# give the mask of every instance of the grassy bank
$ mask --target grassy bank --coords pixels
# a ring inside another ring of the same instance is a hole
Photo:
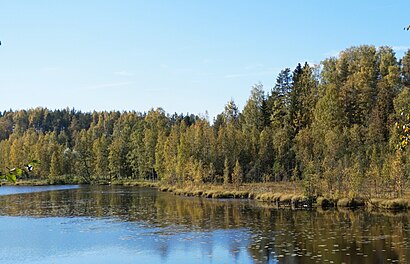
[[[372,199],[360,197],[351,198],[345,197],[308,197],[303,194],[303,190],[301,186],[293,183],[280,182],[282,183],[262,183],[244,184],[237,190],[233,186],[217,185],[188,186],[184,187],[180,187],[165,185],[161,185],[155,186],[161,191],[174,193],[175,195],[188,196],[192,196],[219,199],[229,199],[233,198],[242,199],[252,199],[270,204],[279,208],[283,207],[288,208],[344,208],[349,209],[362,208],[388,210],[406,210],[410,208],[410,192],[406,192],[404,198],[372,198]]]
[[[27,179],[25,180],[19,180],[15,183],[9,182],[3,182],[2,185],[14,185],[21,186],[39,186],[50,185],[50,183],[48,180],[38,179]]]
[[[368,198],[326,197],[308,197],[303,194],[303,189],[301,185],[297,183],[286,182],[264,183],[253,183],[243,184],[237,189],[232,185],[216,185],[210,184],[185,186],[181,187],[168,185],[155,181],[147,181],[123,179],[113,181],[105,180],[93,181],[88,184],[103,185],[116,185],[146,187],[156,188],[161,191],[166,192],[170,192],[176,195],[192,197],[198,197],[218,199],[251,199],[266,203],[279,208],[334,208],[365,208],[397,211],[398,210],[406,210],[410,208],[410,190],[407,190],[402,198]],[[28,179],[16,181],[15,185],[30,185],[34,186],[62,184],[85,184],[80,179],[64,177],[60,179],[56,178],[52,180],[38,179]],[[7,182],[2,183],[6,185],[13,185],[13,183]]]
[[[233,198],[240,199],[254,199],[259,201],[271,203],[278,207],[290,207],[294,208],[313,207],[314,199],[304,196],[300,186],[288,183],[255,183],[251,184],[245,184],[237,189],[230,185],[209,185],[193,186],[179,187],[166,185],[162,185],[158,188],[162,191],[175,193],[175,195],[188,196],[192,196],[219,199],[229,199]]]

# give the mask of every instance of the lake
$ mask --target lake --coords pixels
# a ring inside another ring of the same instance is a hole
[[[182,197],[148,188],[116,186],[40,186],[36,187],[14,186],[2,186],[0,190],[0,237],[2,244],[0,248],[0,263],[179,263],[386,263],[408,263],[410,259],[410,230],[408,213],[369,212],[363,209],[354,211],[320,210],[285,210],[273,208],[268,204],[247,200],[215,200],[202,198]]]

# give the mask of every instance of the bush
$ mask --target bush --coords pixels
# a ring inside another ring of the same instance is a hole
[[[317,207],[318,206],[324,208],[336,207],[335,206],[336,204],[334,200],[333,199],[329,199],[324,197],[318,197],[316,200]]]

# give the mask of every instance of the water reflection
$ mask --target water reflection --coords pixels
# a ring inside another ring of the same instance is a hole
[[[1,241],[9,241],[23,253],[13,257],[0,248],[0,263],[11,261],[25,263],[50,263],[50,257],[59,256],[57,263],[73,263],[76,257],[88,263],[232,263],[407,263],[409,254],[409,214],[394,214],[372,213],[364,211],[302,211],[278,210],[250,201],[227,200],[221,201],[206,199],[181,197],[144,188],[113,186],[90,186],[73,189],[0,196],[0,227]],[[27,259],[27,255],[38,259]]]
[[[47,191],[63,190],[80,188],[79,187],[79,185],[60,185],[34,186],[10,186],[6,185],[4,186],[0,186],[0,195],[6,195],[24,193],[42,192]]]

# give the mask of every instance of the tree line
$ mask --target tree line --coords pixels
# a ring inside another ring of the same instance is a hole
[[[46,179],[68,179],[83,182],[122,179],[144,179],[157,180],[174,185],[197,185],[205,183],[240,185],[246,182],[298,181],[303,184],[306,194],[314,196],[322,194],[352,196],[364,195],[381,196],[401,196],[409,176],[410,155],[407,148],[410,101],[410,50],[399,60],[392,48],[363,45],[346,49],[337,56],[326,59],[318,65],[298,64],[293,70],[286,68],[279,73],[272,88],[267,93],[261,83],[255,84],[242,112],[232,99],[225,106],[224,111],[215,117],[212,123],[205,116],[169,114],[160,108],[141,113],[133,111],[83,112],[72,109],[54,110],[43,108],[3,112],[0,116],[0,171],[15,166],[23,166],[27,160],[38,160],[37,168],[24,176]]]

